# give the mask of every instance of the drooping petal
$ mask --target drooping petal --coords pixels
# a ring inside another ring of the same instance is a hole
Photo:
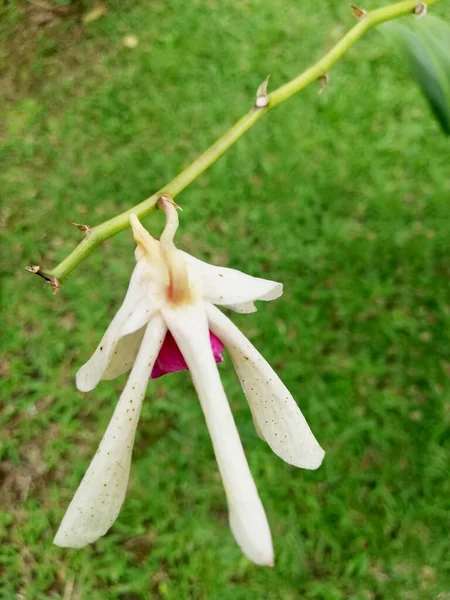
[[[100,445],[90,465],[69,506],[54,540],[55,545],[78,548],[95,541],[107,532],[117,517],[125,497],[129,477],[131,457],[136,429],[150,374],[166,333],[166,327],[161,315],[157,314],[147,326],[134,366]]]
[[[76,376],[76,385],[79,390],[85,392],[90,391],[95,388],[98,383],[102,378],[111,379],[114,373],[119,375],[125,372],[130,368],[135,356],[130,356],[121,368],[118,361],[118,357],[127,357],[125,349],[118,349],[118,345],[123,338],[143,328],[159,307],[158,301],[161,295],[159,282],[156,278],[152,278],[152,270],[147,260],[143,258],[138,261],[133,272],[125,298],[122,305],[110,324],[96,350],[90,360],[81,367]],[[117,353],[113,368],[108,369],[116,351]],[[131,340],[127,338],[126,345],[128,346]]]
[[[317,469],[322,462],[325,453],[318,443],[291,394],[268,363],[235,325],[216,307],[208,304],[207,311],[210,330],[223,342],[231,357],[251,410],[257,431],[277,455],[290,464],[307,469]]]
[[[200,283],[205,301],[230,308],[236,312],[247,313],[255,312],[256,308],[253,302],[257,300],[271,301],[279,297],[284,293],[282,284],[274,281],[253,277],[235,269],[223,267],[217,267],[201,261],[184,252],[180,251],[186,262],[189,274],[192,278]]]
[[[204,304],[200,302],[192,305],[184,305],[174,308],[164,308],[162,312],[168,327],[175,339],[190,369],[195,387],[197,391],[211,437],[216,457],[228,500],[230,525],[235,538],[244,553],[250,560],[261,565],[273,565],[273,551],[270,531],[265,513],[249,469],[236,426],[219,375],[212,353]]]

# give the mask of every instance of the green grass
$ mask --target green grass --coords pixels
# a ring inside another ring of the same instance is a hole
[[[131,234],[125,231],[99,248],[65,281],[58,295],[23,269],[27,263],[53,267],[75,246],[80,234],[68,221],[96,224],[149,196],[225,131],[252,104],[257,86],[269,72],[273,89],[309,65],[354,23],[346,2],[249,1],[135,2],[108,1],[108,15],[83,29],[74,16],[36,27],[32,22],[36,7],[26,14],[13,3],[1,8],[4,109],[0,174],[3,203],[3,334],[0,479],[0,598],[85,600],[196,599],[444,600],[449,598],[449,436],[450,410],[448,145],[401,62],[377,31],[370,32],[333,70],[327,91],[319,96],[314,85],[270,114],[176,200],[184,207],[178,245],[203,259],[284,282],[285,296],[252,315],[232,317],[275,367],[296,398],[327,454],[322,469],[310,473],[284,465],[256,435],[246,403],[227,358],[220,370],[273,532],[276,555],[275,569],[258,568],[243,558],[229,531],[224,494],[199,405],[186,372],[151,382],[138,431],[129,491],[119,518],[109,534],[85,550],[64,550],[52,545],[52,538],[108,422],[125,379],[104,383],[85,396],[74,387],[74,373],[90,356],[124,294],[133,263]],[[161,232],[162,215],[151,215],[144,223],[156,236]],[[134,50],[122,48],[121,39],[132,32],[140,42]]]

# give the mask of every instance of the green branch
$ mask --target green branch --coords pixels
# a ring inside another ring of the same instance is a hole
[[[189,166],[160,190],[134,207],[99,225],[85,231],[85,238],[64,260],[51,271],[46,273],[38,267],[31,267],[27,269],[38,274],[50,283],[56,292],[59,287],[60,281],[72,272],[88,255],[100,243],[129,227],[129,215],[133,212],[141,218],[155,210],[159,196],[164,192],[174,198],[214,163],[250,128],[271,109],[283,102],[313,82],[325,77],[330,69],[358,40],[365,32],[382,23],[414,12],[419,3],[415,0],[406,0],[396,4],[365,13],[354,9],[355,14],[359,13],[358,23],[321,59],[297,77],[282,86],[264,98],[262,102],[258,103],[223,136]],[[439,0],[428,0],[428,5],[436,4]]]

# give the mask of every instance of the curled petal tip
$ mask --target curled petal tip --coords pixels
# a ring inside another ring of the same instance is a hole
[[[144,227],[140,222],[136,214],[131,213],[129,217],[130,225],[132,229],[133,236],[137,245],[139,250],[138,254],[137,259],[141,257],[142,253],[145,253],[151,256],[157,252],[157,243],[154,239]]]
[[[130,224],[133,234],[135,241],[139,244],[143,235],[144,229],[139,219],[136,214],[132,213],[129,218]]]
[[[165,212],[166,212],[168,208],[168,204],[172,206],[177,210],[178,210],[182,211],[183,210],[173,199],[170,195],[166,194],[162,194],[159,199],[158,202],[158,207]]]
[[[163,232],[160,238],[161,246],[167,249],[173,247],[173,240],[179,224],[179,218],[177,212],[180,208],[168,194],[164,194],[160,196],[158,203],[159,208],[165,213],[166,219],[166,224]]]

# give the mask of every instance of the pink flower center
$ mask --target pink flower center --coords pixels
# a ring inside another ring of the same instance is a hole
[[[189,370],[184,358],[176,343],[171,333],[167,332],[166,336],[152,371],[151,375],[151,379],[158,378],[166,374],[184,370]],[[222,351],[224,346],[220,340],[210,331],[210,339],[211,347],[216,363],[219,363],[223,361]]]

